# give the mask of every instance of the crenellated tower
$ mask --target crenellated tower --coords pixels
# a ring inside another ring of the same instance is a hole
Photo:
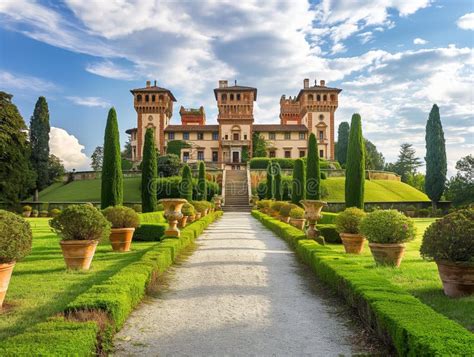
[[[282,94],[280,101],[280,121],[282,125],[290,125],[301,124],[300,109],[300,103],[296,99],[296,97],[292,97],[286,98],[286,96]]]

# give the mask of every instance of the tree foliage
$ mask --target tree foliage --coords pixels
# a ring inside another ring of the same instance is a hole
[[[422,164],[421,160],[416,156],[416,152],[412,144],[407,143],[403,143],[400,148],[399,155],[397,160],[394,164],[390,164],[386,165],[386,169],[394,172],[401,176],[402,182],[407,182],[408,177],[410,174],[413,175],[417,172],[417,168],[419,168]]]
[[[199,164],[198,181],[198,200],[207,200],[207,191],[206,176],[205,163],[201,161]]]
[[[154,132],[152,128],[148,128],[145,134],[143,150],[142,169],[141,185],[142,207],[142,212],[153,212],[156,210],[157,200],[157,190],[156,186],[157,174],[157,166],[156,149],[154,141]]]
[[[167,143],[166,153],[169,154],[173,154],[179,156],[177,157],[181,157],[181,150],[184,148],[188,148],[191,146],[186,141],[180,140],[172,140]]]
[[[122,205],[123,201],[123,177],[121,165],[121,157],[119,137],[119,132],[116,112],[114,108],[109,109],[104,138],[104,151],[102,173],[101,196],[101,207],[104,209],[110,206]]]
[[[300,159],[296,159],[293,170],[293,177],[291,195],[291,199],[292,203],[299,205],[301,200],[305,199],[305,188],[306,184],[305,181],[304,162]]]
[[[103,147],[101,146],[97,146],[91,156],[91,166],[94,171],[99,171],[102,169],[103,163]]]
[[[173,154],[166,154],[158,157],[158,176],[163,177],[168,177],[175,176],[179,175],[182,165],[180,159],[177,155]]]
[[[349,136],[350,127],[348,122],[341,122],[338,128],[338,136],[336,148],[336,158],[337,160],[342,166],[346,164],[347,158],[347,151]]]
[[[365,147],[362,132],[361,118],[359,114],[353,114],[351,123],[347,155],[346,169],[345,192],[345,197],[346,207],[356,207],[364,210],[365,168]]]
[[[457,174],[447,182],[446,189],[446,198],[452,201],[455,206],[466,206],[474,204],[474,155],[468,155],[457,161],[456,166]]]
[[[253,158],[258,157],[266,157],[267,155],[267,144],[264,138],[260,133],[256,132],[254,132],[252,136],[252,156]]]
[[[425,188],[425,175],[421,173],[416,173],[412,174],[408,174],[406,183],[422,192],[424,192]]]
[[[48,105],[44,96],[40,96],[36,103],[33,115],[30,122],[30,134],[31,156],[31,160],[32,166],[36,174],[36,190],[40,191],[49,185],[49,174],[48,170],[49,158],[49,137],[50,129]]]
[[[49,157],[48,168],[48,185],[52,184],[52,183],[60,181],[62,177],[66,174],[66,171],[62,162],[59,158],[52,154],[51,153]]]
[[[282,178],[280,165],[277,163],[273,163],[274,173],[274,178],[275,182],[274,185],[274,197],[276,201],[281,201],[283,196]]]
[[[273,164],[271,160],[268,163],[267,169],[266,180],[267,189],[266,190],[266,198],[269,199],[273,199],[274,197],[274,184],[273,179],[274,173]]]
[[[366,170],[383,170],[385,165],[385,159],[382,153],[377,151],[377,149],[375,145],[369,140],[368,139],[364,139],[365,147],[365,166]]]
[[[443,193],[446,181],[447,167],[447,163],[445,143],[444,134],[440,118],[439,110],[438,106],[434,103],[427,122],[425,139],[426,143],[426,158],[425,156],[426,166],[425,191],[435,207]]]
[[[321,178],[319,158],[317,147],[317,143],[315,134],[311,133],[309,137],[308,146],[308,151],[306,169],[306,199],[313,200],[319,200],[321,197]]]
[[[193,189],[192,176],[190,167],[186,164],[185,164],[182,171],[182,179],[179,186],[180,196],[180,197],[185,199],[189,201],[192,201],[193,197]]]

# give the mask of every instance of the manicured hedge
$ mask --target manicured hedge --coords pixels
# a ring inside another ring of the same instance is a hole
[[[318,223],[317,228],[321,233],[321,235],[325,238],[325,242],[328,243],[342,243],[339,234],[336,230],[336,226],[333,224],[319,224]]]
[[[174,177],[160,178],[157,181],[157,195],[159,199],[164,198],[180,198],[180,183],[182,178],[179,176],[172,176]],[[207,200],[211,201],[214,195],[220,195],[220,190],[219,185],[215,182],[207,180],[206,182],[207,190]],[[192,179],[193,199],[196,200],[198,199],[198,179]]]
[[[271,158],[262,158],[258,157],[260,158],[255,158],[251,159],[249,163],[250,165],[250,169],[267,169],[268,163],[271,159],[273,163],[278,163],[283,170],[292,169],[294,168],[294,164],[297,159],[274,158],[270,159]],[[339,162],[333,162],[327,161],[323,159],[320,159],[320,169],[341,169]],[[302,159],[306,166],[306,157]]]
[[[166,220],[163,215],[163,211],[154,212],[146,213],[139,214],[140,220],[140,226],[136,228],[133,238],[136,241],[160,241],[164,235],[164,233],[168,225]]]
[[[338,213],[326,212],[323,211],[322,213],[322,217],[318,222],[318,224],[335,224],[335,220],[338,215]]]
[[[385,343],[393,345],[399,354],[403,356],[433,356],[458,355],[463,356],[474,355],[474,335],[457,323],[436,312],[403,289],[396,286],[376,273],[375,269],[369,269],[365,266],[345,259],[344,254],[336,251],[329,246],[321,246],[314,241],[305,239],[304,234],[291,226],[257,211],[253,211],[252,215],[261,221],[264,225],[289,242],[304,262],[312,268],[319,278],[337,290],[351,306],[357,309],[363,321],[372,328]]]

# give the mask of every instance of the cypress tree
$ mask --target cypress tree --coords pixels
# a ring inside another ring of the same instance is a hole
[[[266,196],[267,199],[273,199],[274,197],[274,189],[273,176],[274,174],[273,169],[273,165],[271,160],[269,160],[267,168],[267,173],[266,180],[267,178],[266,185],[267,185]]]
[[[299,205],[301,200],[304,200],[305,196],[305,182],[304,167],[304,163],[302,159],[296,159],[293,170],[293,178],[291,195],[291,199],[292,203]]]
[[[319,156],[317,152],[317,143],[315,134],[311,133],[309,137],[308,148],[307,164],[306,171],[306,198],[312,200],[319,200],[321,195],[320,183],[321,179],[320,169]]]
[[[339,125],[338,130],[338,137],[336,149],[336,158],[339,163],[343,166],[346,164],[347,158],[347,151],[349,136],[350,127],[348,122],[343,122]]]
[[[40,96],[36,103],[33,115],[30,121],[30,134],[31,156],[31,163],[36,175],[35,198],[36,202],[38,199],[38,191],[39,191],[47,187],[49,183],[49,137],[50,129],[48,105],[44,96]]]
[[[206,177],[205,166],[204,162],[201,161],[199,164],[198,183],[198,188],[197,186],[198,192],[198,199],[201,200],[207,200],[207,188]]]
[[[157,181],[157,162],[156,149],[154,141],[154,129],[148,128],[145,134],[143,150],[142,171],[141,187],[142,205],[142,212],[153,212],[156,210],[157,200],[157,189],[156,185]]]
[[[447,165],[446,152],[444,134],[440,118],[438,105],[434,104],[429,115],[426,127],[426,134],[425,138],[426,144],[426,155],[425,159],[426,163],[425,191],[432,202],[433,208],[436,208],[436,203],[440,200],[443,193],[446,181]]]
[[[180,185],[180,197],[185,199],[189,201],[192,201],[193,189],[192,180],[192,176],[190,167],[186,164],[183,168],[182,173],[182,179]]]
[[[275,195],[275,200],[280,201],[282,200],[282,189],[283,191],[282,182],[281,169],[279,163],[275,163],[273,167],[274,167],[275,177],[275,181],[274,188],[275,192],[274,197]]]
[[[347,154],[345,188],[345,197],[346,207],[357,207],[364,210],[364,196],[365,174],[365,145],[362,133],[361,118],[359,114],[353,114],[351,123]]]
[[[110,206],[121,205],[123,202],[123,178],[121,166],[121,157],[118,125],[116,112],[114,108],[109,109],[104,138],[104,146],[102,173],[101,198],[101,208],[104,209]]]

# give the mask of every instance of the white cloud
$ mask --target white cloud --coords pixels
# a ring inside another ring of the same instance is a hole
[[[424,45],[428,43],[429,42],[421,38],[415,38],[413,41],[414,44],[417,45]]]
[[[11,90],[31,91],[36,92],[42,93],[47,92],[53,90],[57,88],[55,84],[49,81],[45,80],[35,77],[22,74],[7,72],[9,71],[0,70],[0,81],[1,85],[4,89]]]
[[[78,105],[90,107],[100,107],[104,108],[112,106],[109,102],[99,97],[84,97],[72,96],[68,96],[67,99]]]
[[[467,13],[458,19],[457,24],[458,27],[465,30],[474,30],[474,13]]]
[[[76,169],[77,170],[88,170],[90,165],[90,160],[83,151],[85,147],[79,143],[78,139],[73,135],[69,134],[66,130],[60,128],[52,127],[51,126],[49,146],[50,144],[50,153],[56,156],[62,160],[65,167],[68,170]]]
[[[96,75],[108,78],[123,80],[131,80],[137,78],[137,73],[126,68],[121,67],[115,64],[109,60],[100,62],[86,65],[86,71]]]

